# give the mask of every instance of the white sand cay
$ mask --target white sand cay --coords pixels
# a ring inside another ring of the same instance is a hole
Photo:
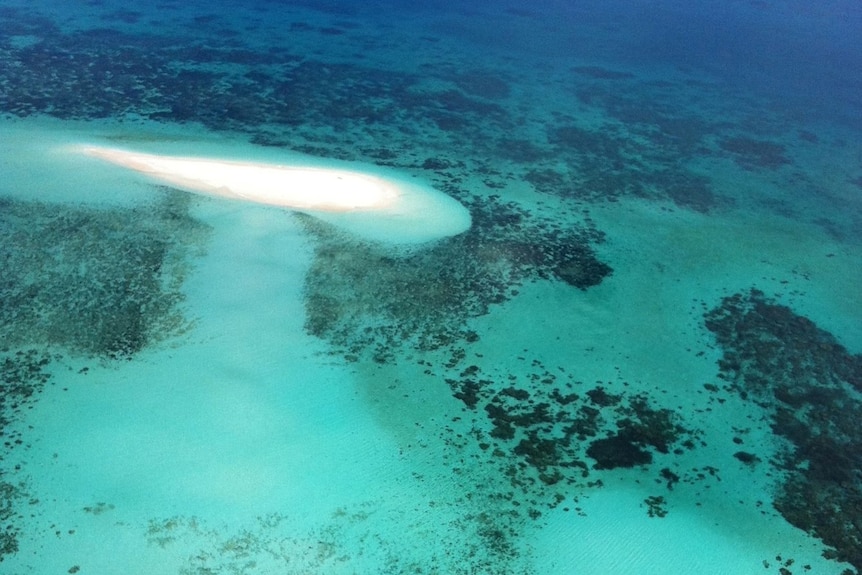
[[[77,151],[144,174],[153,179],[190,191],[227,198],[288,208],[314,215],[368,239],[390,243],[409,244],[422,243],[461,233],[470,227],[471,220],[468,210],[454,199],[427,186],[352,170],[323,167],[296,166],[202,158],[166,156],[135,152],[116,148],[93,146],[78,146]]]

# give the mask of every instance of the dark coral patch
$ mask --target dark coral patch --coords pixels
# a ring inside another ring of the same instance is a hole
[[[753,289],[745,294],[737,294],[723,299],[721,305],[706,314],[706,326],[713,333],[723,352],[719,365],[720,373],[742,396],[758,403],[770,414],[773,432],[787,440],[789,446],[772,463],[781,469],[783,478],[773,505],[790,523],[816,536],[835,549],[834,556],[862,570],[862,524],[859,520],[862,503],[862,433],[858,424],[862,416],[862,401],[858,398],[862,385],[862,356],[850,354],[834,337],[807,318],[798,315],[789,308],[771,301],[760,291]],[[745,463],[756,463],[756,455],[738,451],[735,456]]]
[[[662,187],[670,199],[678,206],[687,208],[697,212],[706,213],[718,203],[717,198],[711,187],[708,178],[690,173],[672,174],[662,181]]]
[[[597,258],[591,245],[602,237],[589,227],[573,225],[566,229],[537,217],[511,203],[503,203],[495,198],[485,199],[474,198],[470,206],[474,224],[468,232],[405,255],[394,254],[384,248],[343,236],[316,220],[303,218],[309,230],[319,238],[315,260],[306,281],[307,328],[310,333],[324,338],[348,354],[357,355],[373,348],[373,355],[382,361],[400,346],[415,346],[423,350],[437,349],[469,338],[471,332],[463,327],[466,320],[486,314],[490,306],[502,303],[512,297],[512,289],[528,281],[557,279],[580,289],[586,289],[601,282],[613,270]],[[458,390],[466,397],[470,397],[470,388]]]
[[[186,271],[186,256],[199,247],[206,231],[205,227],[188,216],[186,212],[191,195],[176,191],[167,191],[155,206],[107,210],[4,199],[0,203],[0,254],[4,262],[4,281],[0,288],[0,338],[8,345],[53,345],[81,353],[108,358],[128,358],[144,348],[182,330],[186,324],[179,307],[183,299],[180,287]]]
[[[596,461],[595,468],[600,470],[605,469],[625,468],[652,463],[652,456],[650,452],[644,449],[636,442],[625,436],[616,434],[609,437],[596,440],[590,443],[586,453]]]
[[[608,393],[601,385],[586,392],[586,394],[594,404],[603,407],[615,405],[619,403],[621,399],[622,395]]]
[[[733,454],[734,457],[743,463],[748,465],[752,465],[760,461],[759,457],[752,453],[744,451],[738,451]]]
[[[462,400],[468,409],[473,409],[474,402],[483,402],[487,426],[476,420],[476,427],[488,429],[486,436],[479,432],[486,449],[493,447],[498,456],[509,454],[515,462],[505,471],[513,480],[513,486],[581,484],[591,473],[587,458],[595,460],[592,470],[601,471],[651,464],[655,453],[671,456],[670,449],[674,445],[693,446],[692,439],[700,433],[684,427],[682,418],[668,409],[656,408],[645,394],[610,393],[601,385],[588,390],[583,395],[562,392],[575,384],[570,376],[559,377],[545,369],[541,363],[533,361],[535,371],[522,378],[515,374],[494,378],[477,369],[466,370],[456,377],[446,379],[455,397]],[[669,471],[663,476],[671,485],[673,475]],[[471,390],[467,397],[463,392],[465,386]],[[682,448],[675,448],[674,454],[683,452]]]
[[[160,201],[145,207],[102,209],[0,198],[0,260],[4,261],[0,289],[0,409],[1,463],[9,451],[26,445],[20,429],[12,425],[32,405],[51,378],[51,364],[62,358],[57,354],[37,350],[62,349],[77,355],[94,356],[102,360],[128,359],[145,348],[179,333],[189,325],[180,306],[183,300],[181,286],[189,265],[188,257],[201,248],[208,228],[188,216],[190,195],[173,190],[162,190]],[[17,552],[20,527],[13,520],[22,518],[22,506],[27,499],[26,485],[14,476],[21,470],[0,466],[0,557]]]
[[[719,145],[723,151],[729,152],[734,161],[740,166],[747,170],[767,169],[773,170],[792,163],[787,157],[785,147],[774,142],[759,140],[746,137],[733,137],[720,140]]]
[[[26,446],[21,430],[11,424],[19,422],[23,413],[30,408],[51,378],[49,367],[55,356],[32,348],[12,350],[4,347],[0,354],[0,435],[3,439],[3,443],[0,447],[0,464],[4,461],[9,453]],[[0,562],[8,555],[16,554],[21,528],[14,521],[20,514],[20,507],[26,499],[25,486],[13,476],[12,470],[0,465],[0,524],[4,525],[0,533]]]
[[[544,147],[538,145],[530,140],[509,137],[499,140],[497,153],[502,157],[517,162],[527,164],[536,162],[549,157],[549,151]]]
[[[631,125],[624,131],[617,125],[602,126],[598,129],[589,129],[573,124],[552,127],[548,133],[548,141],[554,152],[553,157],[564,157],[569,159],[567,170],[533,164],[523,177],[539,191],[581,201],[614,201],[624,196],[668,200],[680,207],[705,213],[725,201],[714,192],[707,177],[681,167],[678,160],[670,161],[671,156],[678,156],[680,148],[691,149],[695,144],[656,131],[653,127],[644,128],[650,140],[663,139],[661,146],[643,146],[631,137],[629,131],[640,131]],[[683,121],[674,123],[660,117],[656,119],[647,118],[643,121],[666,122],[682,132]]]
[[[496,100],[505,98],[509,95],[511,90],[509,84],[497,74],[485,71],[476,70],[461,73],[454,76],[453,80],[460,90],[472,96],[476,96],[487,99]]]

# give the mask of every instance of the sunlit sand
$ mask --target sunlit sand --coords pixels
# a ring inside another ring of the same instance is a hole
[[[352,170],[246,162],[204,158],[164,156],[96,146],[82,146],[76,149],[85,154],[146,175],[152,179],[189,191],[238,200],[283,207],[311,214],[369,239],[395,243],[419,243],[458,234],[470,227],[470,213],[457,201],[431,188]]]

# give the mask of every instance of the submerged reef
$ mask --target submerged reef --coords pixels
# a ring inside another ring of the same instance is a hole
[[[744,169],[750,171],[761,169],[773,170],[792,163],[786,156],[786,150],[783,145],[768,141],[758,140],[746,137],[732,137],[720,141],[719,145],[721,149],[729,153],[734,161]]]
[[[434,511],[435,530],[424,524],[429,510],[422,505],[404,506],[402,501],[388,502],[384,498],[352,506],[339,507],[328,517],[319,517],[323,524],[309,531],[296,528],[295,519],[288,514],[274,513],[261,516],[243,526],[213,526],[196,517],[174,516],[151,520],[145,535],[150,545],[169,549],[177,541],[198,547],[188,557],[180,573],[191,574],[279,573],[285,575],[304,575],[310,573],[363,573],[433,575],[444,573],[452,575],[526,575],[534,572],[527,546],[517,543],[520,533],[512,526],[501,525],[505,519],[491,510],[465,511],[474,505],[463,499],[459,505],[433,500],[426,502]],[[439,513],[444,507],[453,513]],[[406,522],[412,528],[403,530]]]
[[[656,407],[646,393],[610,393],[601,385],[588,388],[567,369],[548,370],[541,362],[534,360],[529,364],[533,371],[526,377],[513,374],[489,374],[476,365],[468,365],[457,376],[445,379],[455,395],[473,413],[474,433],[481,449],[506,460],[505,472],[514,487],[533,490],[537,483],[548,485],[585,485],[587,478],[596,479],[591,472],[650,465],[654,454],[682,453],[695,447],[699,432],[686,427],[681,417],[669,409]]]
[[[188,257],[202,248],[208,229],[187,214],[191,195],[164,188],[152,206],[101,208],[0,198],[0,260],[4,261],[0,278],[0,435],[4,441],[0,449],[0,559],[17,551],[23,505],[28,503],[24,464],[11,465],[8,461],[12,450],[27,448],[25,433],[18,425],[25,410],[30,408],[52,378],[51,368],[67,354],[104,361],[129,359],[146,347],[182,332],[189,324],[183,315],[181,286],[189,265]]]
[[[180,307],[183,297],[180,289],[189,264],[187,258],[200,247],[208,229],[188,215],[189,194],[163,188],[159,200],[152,205],[129,208],[98,208],[0,198],[0,259],[3,263],[0,285],[0,433],[4,443],[0,448],[0,559],[17,551],[23,505],[27,504],[27,488],[23,465],[7,463],[12,450],[27,448],[26,437],[19,425],[22,416],[52,379],[51,367],[68,354],[103,360],[128,359],[146,347],[178,333],[188,325]]]
[[[7,556],[18,552],[19,521],[23,517],[19,507],[26,499],[26,487],[22,481],[16,480],[15,476],[20,467],[9,469],[6,461],[13,450],[26,448],[26,440],[20,429],[15,428],[22,413],[31,406],[51,377],[48,368],[54,358],[51,354],[33,349],[20,349],[13,352],[4,347],[0,353],[0,438],[2,442],[0,449],[0,563]]]
[[[653,128],[642,127],[636,122],[624,127],[610,123],[598,129],[579,126],[573,117],[570,124],[548,127],[547,139],[549,150],[547,165],[535,162],[524,162],[527,168],[522,178],[534,185],[537,191],[579,201],[615,201],[625,196],[671,202],[679,207],[700,212],[706,212],[731,202],[714,191],[709,178],[684,167],[681,159],[688,155],[675,140],[656,142]],[[650,147],[642,143],[642,130],[649,133]],[[658,118],[643,118],[642,121],[658,121]],[[556,167],[561,163],[567,166],[564,171]]]
[[[649,394],[582,384],[573,365],[548,369],[535,359],[509,371],[482,363],[470,364],[471,349],[481,336],[469,328],[471,321],[516,296],[525,282],[556,281],[584,291],[602,282],[613,270],[594,253],[592,245],[602,242],[603,235],[585,224],[565,226],[493,197],[468,200],[474,226],[464,234],[402,253],[354,239],[311,217],[302,219],[318,240],[305,287],[308,332],[327,341],[333,351],[352,361],[386,366],[416,355],[427,376],[444,381],[464,409],[454,424],[470,433],[456,433],[445,426],[441,433],[456,455],[452,456],[453,473],[459,474],[467,456],[481,468],[495,469],[503,484],[492,497],[508,502],[515,517],[540,518],[541,509],[578,496],[584,488],[602,485],[601,475],[619,468],[642,467],[644,475],[671,484],[673,458],[698,446],[700,431],[690,428],[679,414],[658,404]],[[477,500],[488,487],[469,486]]]
[[[601,240],[601,234],[588,226],[563,226],[556,222],[544,220],[511,203],[493,197],[486,199],[474,198],[469,206],[473,219],[472,228],[461,235],[442,240],[428,247],[402,254],[341,234],[330,226],[310,217],[303,217],[306,226],[318,239],[314,261],[306,279],[307,332],[325,339],[352,361],[370,351],[375,361],[383,363],[393,358],[393,350],[406,345],[425,352],[476,338],[476,334],[464,327],[466,320],[486,314],[491,305],[500,304],[511,298],[522,283],[541,279],[562,281],[579,289],[586,289],[601,282],[613,270],[596,256],[591,244]]]
[[[0,198],[0,255],[4,261],[3,282],[0,286],[0,338],[6,346],[51,346],[106,359],[128,358],[147,346],[183,330],[187,324],[179,307],[183,299],[180,287],[187,271],[187,255],[200,247],[206,228],[187,214],[189,194],[163,188],[160,200],[150,207],[103,209]]]
[[[862,572],[862,427],[862,355],[853,355],[832,336],[810,320],[771,300],[757,289],[723,298],[720,305],[705,315],[706,326],[714,335],[723,353],[719,362],[720,376],[743,397],[763,407],[769,415],[773,432],[785,440],[787,445],[771,463],[782,472],[773,503],[775,508],[791,524],[819,538],[832,548],[825,555],[851,564]]]

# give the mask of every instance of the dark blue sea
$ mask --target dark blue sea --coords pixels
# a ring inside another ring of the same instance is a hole
[[[846,575],[862,572],[862,7],[858,0],[604,1],[232,1],[0,0],[0,573],[108,575],[668,575]]]

